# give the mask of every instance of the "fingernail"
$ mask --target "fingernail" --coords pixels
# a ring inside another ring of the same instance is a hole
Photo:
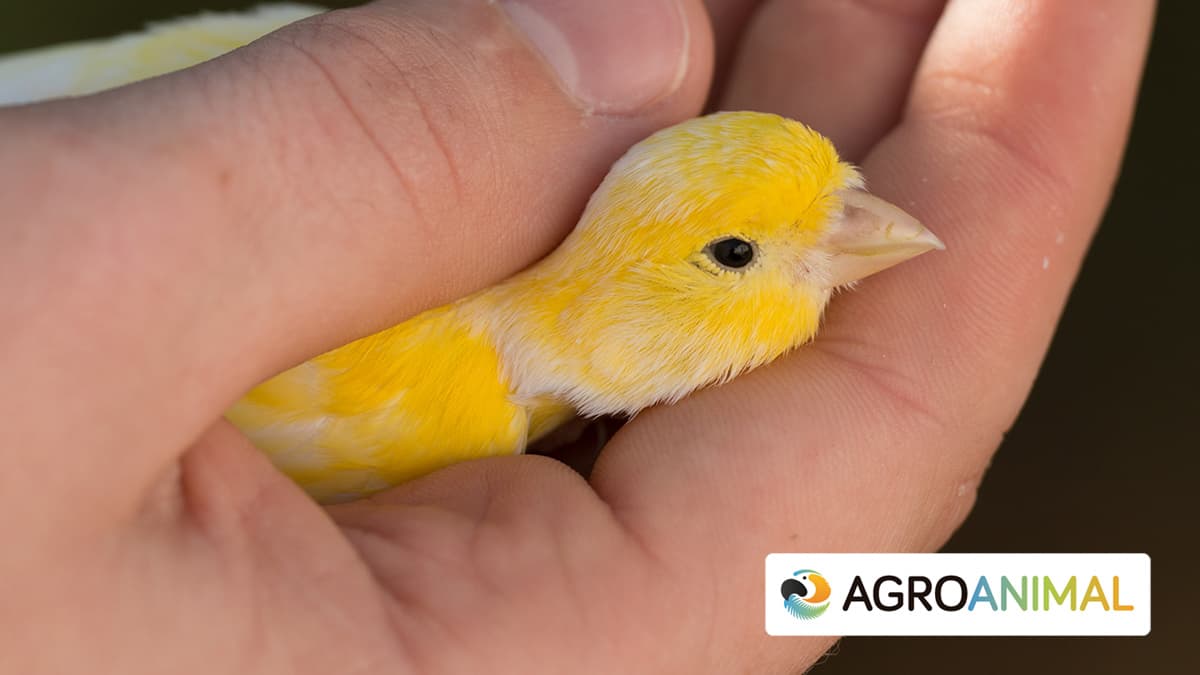
[[[500,0],[501,5],[557,74],[562,87],[587,111],[610,114],[630,113],[672,93],[679,87],[686,70],[688,55],[688,30],[679,0]]]

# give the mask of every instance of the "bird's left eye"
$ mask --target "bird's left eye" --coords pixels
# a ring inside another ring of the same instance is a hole
[[[717,264],[730,269],[737,269],[744,268],[753,260],[755,253],[754,245],[749,242],[735,237],[728,237],[713,242],[705,249],[708,254]]]

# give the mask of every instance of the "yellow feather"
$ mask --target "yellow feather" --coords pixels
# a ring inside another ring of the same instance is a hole
[[[452,308],[441,308],[313,359],[258,386],[228,412],[228,418],[271,456],[274,462],[321,501],[337,501],[368,493],[461,460],[519,451],[526,444],[530,411],[509,399],[511,392],[502,376],[499,355],[489,341],[463,321]]]

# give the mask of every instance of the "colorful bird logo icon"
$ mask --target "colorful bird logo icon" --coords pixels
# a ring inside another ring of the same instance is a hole
[[[809,569],[795,571],[791,578],[786,579],[782,584],[780,590],[784,600],[784,606],[790,614],[798,619],[809,620],[820,616],[828,609],[831,592],[831,586],[819,572]]]

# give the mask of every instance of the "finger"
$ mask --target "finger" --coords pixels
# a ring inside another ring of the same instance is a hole
[[[646,133],[698,111],[705,95],[711,51],[700,3],[632,0],[601,5],[540,0],[459,2],[382,2],[305,21],[195,69],[89,98],[6,110],[0,117],[9,162],[0,163],[0,202],[24,206],[4,220],[14,228],[0,268],[0,287],[13,291],[3,306],[3,371],[22,386],[0,401],[16,424],[0,430],[0,447],[23,448],[20,467],[4,474],[3,486],[46,493],[96,482],[94,476],[132,473],[148,481],[248,386],[303,358],[500,279],[542,256],[569,230],[587,195],[616,156]],[[67,461],[54,455],[65,447],[90,450]],[[122,494],[109,482],[101,492]]]
[[[709,15],[712,26],[714,53],[713,81],[709,93],[710,108],[719,104],[734,57],[745,34],[747,25],[758,8],[768,3],[763,0],[705,0],[704,3]]]
[[[719,108],[728,110],[749,109],[786,113],[829,136],[846,159],[856,161],[898,121],[913,73],[927,39],[946,0],[861,0],[843,1],[809,0],[767,3],[757,12],[740,44]]]
[[[730,659],[751,653],[762,671],[815,655],[826,646],[822,641],[771,641],[763,635],[760,614],[762,556],[771,551],[926,550],[939,546],[969,510],[980,475],[1029,388],[1085,246],[1105,203],[1121,153],[1151,21],[1151,5],[1117,1],[1081,6],[1047,0],[1017,4],[973,0],[952,4],[939,24],[922,64],[903,123],[866,159],[865,172],[880,193],[903,204],[946,239],[948,250],[902,266],[835,300],[827,325],[815,345],[718,389],[704,391],[678,405],[649,411],[625,427],[601,455],[591,482],[623,521],[682,577],[720,578],[709,588],[717,616],[737,617],[712,649]]]

